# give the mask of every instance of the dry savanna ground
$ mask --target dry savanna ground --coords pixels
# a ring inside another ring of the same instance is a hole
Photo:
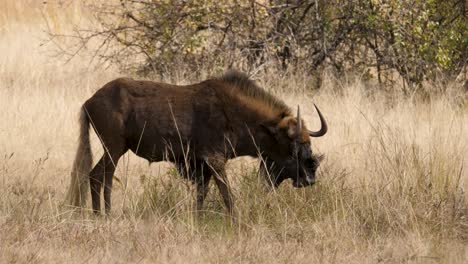
[[[70,23],[82,23],[82,13],[74,1],[59,8],[43,5],[41,1],[0,0],[0,262],[39,263],[123,263],[132,262],[155,263],[402,263],[466,263],[468,259],[467,181],[468,177],[468,107],[466,95],[452,82],[445,93],[422,100],[404,97],[398,93],[371,92],[369,86],[359,81],[351,82],[326,80],[321,91],[304,92],[308,86],[308,77],[302,74],[285,80],[273,75],[258,80],[260,84],[274,92],[291,106],[300,104],[305,112],[305,120],[313,130],[319,124],[311,102],[318,104],[328,120],[330,129],[326,137],[313,139],[313,149],[326,157],[319,170],[319,183],[308,189],[295,189],[285,183],[277,191],[268,193],[263,190],[255,172],[256,159],[239,158],[229,163],[228,173],[236,198],[236,220],[233,224],[224,216],[225,212],[216,189],[211,187],[203,216],[193,214],[193,188],[178,176],[171,165],[166,163],[149,164],[129,153],[118,164],[117,175],[122,181],[113,192],[113,211],[109,218],[95,218],[88,214],[78,216],[62,205],[76,148],[78,132],[77,114],[80,106],[100,86],[121,75],[111,68],[95,67],[85,58],[79,57],[66,64],[50,57],[50,45],[42,45],[46,25],[60,31],[70,30]],[[92,142],[95,157],[102,153],[95,135]],[[184,84],[188,80],[175,80]]]

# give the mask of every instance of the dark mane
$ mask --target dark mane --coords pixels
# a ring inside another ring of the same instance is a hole
[[[241,72],[233,70],[228,70],[225,74],[218,78],[220,80],[226,83],[229,83],[245,96],[249,97],[264,104],[264,105],[278,113],[279,115],[286,116],[291,114],[290,108],[281,100],[277,98],[260,87],[252,80],[245,74]]]

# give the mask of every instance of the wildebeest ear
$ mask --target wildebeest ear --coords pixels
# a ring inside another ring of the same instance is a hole
[[[297,123],[291,119],[291,120],[288,121],[288,128],[287,132],[289,137],[292,139],[296,138],[298,136],[297,129]]]
[[[318,161],[318,162],[322,162],[324,160],[325,156],[326,155],[320,154],[322,155],[319,155],[316,157]]]

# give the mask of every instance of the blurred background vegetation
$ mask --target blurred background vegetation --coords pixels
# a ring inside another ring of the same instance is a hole
[[[316,76],[316,82],[310,86],[317,88],[321,85],[321,74],[325,70],[335,76],[354,76],[366,81],[374,81],[381,87],[393,87],[396,82],[407,93],[419,88],[424,83],[444,82],[456,79],[466,80],[466,71],[468,36],[468,24],[466,18],[468,4],[462,0],[233,0],[216,1],[212,0],[197,1],[180,0],[122,0],[118,1],[90,1],[87,5],[95,21],[90,25],[76,27],[74,33],[65,36],[51,30],[51,39],[68,38],[78,40],[60,49],[62,56],[73,57],[80,51],[87,50],[93,54],[93,59],[110,62],[117,65],[125,72],[144,76],[172,74],[176,72],[184,72],[189,79],[199,79],[201,72],[209,74],[218,73],[232,67],[254,74],[267,69],[275,69],[278,74],[298,73]]]

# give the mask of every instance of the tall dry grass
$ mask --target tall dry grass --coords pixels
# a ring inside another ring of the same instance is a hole
[[[467,259],[467,188],[468,112],[466,95],[452,87],[447,94],[434,95],[429,99],[407,98],[398,93],[376,92],[361,82],[327,81],[319,92],[306,92],[310,78],[304,75],[282,78],[273,74],[259,79],[259,83],[284,99],[290,106],[301,105],[307,122],[312,129],[319,125],[311,101],[320,106],[329,123],[330,131],[325,137],[313,139],[313,151],[325,154],[326,158],[319,170],[319,183],[308,189],[294,189],[287,183],[274,192],[266,193],[256,175],[256,161],[248,158],[239,158],[229,163],[228,172],[236,197],[237,221],[233,224],[223,216],[225,212],[215,187],[210,191],[202,217],[193,216],[193,188],[178,176],[169,163],[148,164],[129,153],[120,162],[117,172],[124,185],[116,185],[113,197],[114,208],[110,218],[72,217],[62,205],[77,142],[79,107],[96,89],[119,75],[115,70],[91,67],[87,60],[78,58],[66,64],[48,57],[50,47],[43,44],[44,16],[66,30],[70,30],[70,17],[53,8],[46,12],[38,12],[44,7],[35,1],[18,1],[0,0],[5,9],[0,9],[0,132],[0,262],[48,263],[53,262],[164,262],[179,263],[194,262],[355,263],[393,263],[408,262],[431,263],[464,263]],[[96,157],[102,152],[95,136],[92,143]],[[73,7],[67,12],[80,16],[81,9]]]

